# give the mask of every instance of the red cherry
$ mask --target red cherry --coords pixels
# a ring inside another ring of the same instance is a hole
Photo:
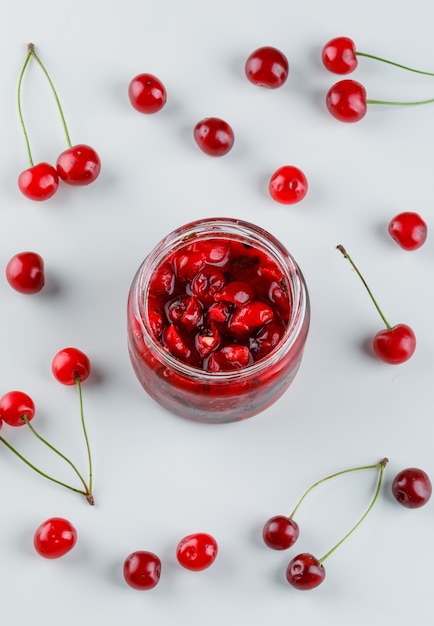
[[[208,371],[214,372],[223,371],[231,371],[245,368],[252,363],[253,359],[251,352],[247,346],[236,344],[228,344],[212,353],[208,360],[207,367]]]
[[[373,346],[375,354],[382,360],[390,364],[400,364],[408,360],[414,353],[416,346],[416,338],[412,329],[408,326],[404,324],[398,324],[393,327],[384,329],[376,334],[373,341]]]
[[[86,354],[76,348],[71,347],[60,350],[54,357],[52,363],[52,372],[55,378],[61,383],[65,385],[72,385],[76,384],[78,378],[81,383],[90,375],[90,361]]]
[[[349,37],[336,37],[329,41],[324,47],[322,51],[322,60],[325,67],[331,72],[344,75],[350,73],[355,70],[358,64],[358,60],[356,54],[356,49],[355,44]]]
[[[245,73],[249,81],[256,85],[273,89],[277,88],[283,85],[287,78],[289,70],[289,65],[286,56],[279,50],[273,47],[266,46],[257,49],[249,55],[245,64]]]
[[[43,201],[52,197],[57,190],[59,182],[59,178],[57,170],[51,165],[45,162],[41,162],[21,172],[18,178],[18,185],[21,192],[28,198],[35,201]]]
[[[161,562],[158,556],[152,552],[144,551],[135,551],[128,556],[124,562],[123,571],[124,579],[128,585],[135,589],[142,590],[149,590],[155,587],[159,583],[161,572]]]
[[[208,117],[197,123],[194,129],[194,139],[201,150],[208,155],[217,157],[225,155],[230,151],[234,143],[234,133],[230,125],[222,119],[214,117]]]
[[[291,547],[297,540],[299,536],[299,526],[295,521],[287,516],[281,515],[276,515],[269,519],[265,524],[263,528],[262,535],[265,544],[269,547],[276,550],[285,550]]]
[[[80,144],[70,147],[59,155],[56,164],[57,171],[59,176],[65,183],[75,186],[82,186],[87,185],[95,181],[99,174],[101,169],[100,158],[94,149],[87,145],[83,144]]]
[[[66,519],[59,517],[49,518],[39,526],[34,535],[34,546],[36,551],[39,555],[48,559],[55,559],[63,556],[71,550],[75,546],[77,539],[77,532],[73,525]]]
[[[248,303],[238,308],[231,317],[229,324],[229,330],[236,335],[240,335],[248,333],[255,329],[262,327],[273,319],[274,315],[274,310],[267,304],[257,300]]]
[[[176,556],[179,563],[185,568],[194,571],[200,571],[206,569],[215,561],[218,550],[218,546],[216,540],[210,535],[206,533],[196,533],[184,537],[178,544],[176,551]]]
[[[35,415],[35,406],[33,401],[26,393],[19,391],[11,391],[0,397],[0,418],[9,425],[15,427],[23,426],[27,422],[23,419],[24,415],[29,422]]]
[[[432,493],[432,484],[426,472],[417,468],[408,468],[399,472],[395,477],[392,483],[392,494],[399,503],[408,508],[419,508],[424,505],[430,500]]]
[[[320,561],[310,553],[301,553],[292,559],[287,567],[286,574],[287,581],[294,587],[299,590],[310,590],[317,587],[323,582],[326,573],[324,567]]]
[[[12,288],[22,293],[29,294],[33,294],[39,292],[43,287],[45,282],[44,271],[44,262],[41,256],[37,253],[28,251],[19,253],[12,257],[7,264],[6,269],[6,278]]]
[[[327,93],[326,100],[326,106],[331,115],[340,121],[350,123],[359,121],[365,116],[367,109],[366,91],[363,85],[351,79],[345,79],[334,84]]]
[[[138,111],[145,114],[154,114],[162,109],[166,102],[167,96],[165,87],[157,77],[148,73],[142,73],[133,78],[130,83],[128,89],[128,94],[131,105]]]
[[[269,192],[272,198],[276,201],[283,204],[293,204],[299,202],[306,196],[308,189],[308,183],[305,175],[298,167],[287,165],[279,168],[272,176],[269,183]]]
[[[361,273],[342,245],[338,245],[337,248],[349,262],[361,280],[386,327],[375,335],[373,342],[373,348],[376,355],[382,360],[390,364],[399,364],[408,360],[414,353],[416,346],[416,338],[412,329],[408,326],[404,324],[399,324],[392,327],[385,317]]]
[[[390,235],[403,249],[411,251],[419,248],[425,243],[427,236],[427,225],[423,219],[415,212],[402,212],[394,217],[390,222],[388,226],[388,231]]]

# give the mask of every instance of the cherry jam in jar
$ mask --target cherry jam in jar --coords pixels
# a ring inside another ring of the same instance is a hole
[[[131,286],[128,302],[128,340],[130,357],[136,376],[148,394],[168,410],[185,418],[208,423],[223,423],[246,419],[264,410],[277,400],[291,384],[299,368],[308,332],[310,316],[309,297],[303,276],[294,259],[281,243],[269,233],[254,224],[231,218],[207,218],[180,227],[163,239],[146,258],[138,270]]]

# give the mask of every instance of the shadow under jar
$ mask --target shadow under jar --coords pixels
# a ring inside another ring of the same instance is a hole
[[[295,260],[280,242],[268,232],[251,223],[231,218],[206,218],[182,226],[165,237],[147,257],[137,271],[130,289],[128,303],[128,344],[130,357],[136,376],[148,394],[169,411],[188,419],[208,423],[226,423],[245,419],[261,412],[275,402],[291,384],[299,368],[309,328],[310,314],[309,297],[303,276]]]

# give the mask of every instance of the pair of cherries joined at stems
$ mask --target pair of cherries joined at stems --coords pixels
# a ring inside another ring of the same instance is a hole
[[[301,497],[290,515],[276,515],[267,520],[263,527],[262,536],[265,544],[270,548],[276,550],[286,550],[293,546],[299,537],[300,529],[294,517],[301,504],[310,492],[319,485],[333,478],[357,471],[369,469],[379,469],[379,474],[376,491],[368,508],[359,520],[345,536],[330,550],[321,558],[316,558],[313,554],[306,552],[300,553],[291,559],[286,570],[286,580],[290,585],[299,590],[310,590],[316,588],[324,581],[326,573],[323,563],[361,524],[373,507],[378,498],[382,483],[384,470],[389,460],[385,458],[377,464],[362,466],[340,471],[321,479],[309,487]],[[413,509],[422,507],[430,500],[432,493],[432,486],[428,475],[422,469],[411,467],[400,471],[393,480],[391,487],[392,493],[397,502],[408,508]]]
[[[72,145],[62,108],[53,83],[45,67],[36,52],[33,44],[28,44],[28,51],[25,62],[20,74],[18,86],[18,109],[20,121],[24,134],[30,167],[21,172],[18,178],[18,186],[23,195],[34,201],[43,201],[52,197],[57,191],[59,184],[59,179],[72,186],[83,186],[92,183],[99,175],[101,167],[100,159],[96,151],[88,145],[84,144]],[[21,91],[23,78],[28,65],[32,58],[36,61],[45,75],[48,81],[59,111],[68,147],[58,156],[55,167],[49,163],[45,162],[34,163],[27,132],[22,112],[21,99]]]
[[[246,60],[244,69],[247,79],[252,83],[258,86],[273,89],[280,87],[285,83],[289,70],[288,60],[282,52],[272,46],[264,46],[252,52]],[[219,117],[206,117],[198,122],[194,127],[193,134],[195,142],[204,153],[214,157],[220,157],[225,155],[232,149],[235,139],[234,132],[229,123]],[[167,99],[166,89],[161,80],[151,73],[140,73],[130,81],[128,88],[128,95],[131,105],[139,112],[145,114],[155,114],[165,106]],[[284,165],[276,170],[269,180],[268,190],[272,199],[282,204],[293,204],[299,202],[306,196],[308,189],[308,181],[302,170],[294,165]]]
[[[331,115],[341,122],[351,123],[360,121],[366,114],[368,104],[400,106],[412,106],[433,103],[434,99],[414,101],[388,101],[368,99],[365,87],[357,81],[350,79],[344,79],[334,84],[329,90],[326,96],[326,106]],[[322,61],[325,67],[331,72],[342,75],[350,74],[358,67],[358,57],[364,57],[379,61],[405,70],[434,77],[433,73],[412,68],[374,55],[357,51],[354,41],[347,37],[338,37],[331,39],[322,49]]]
[[[0,441],[12,452],[29,467],[43,477],[69,490],[84,495],[89,505],[94,505],[93,488],[93,474],[91,452],[84,416],[81,383],[87,379],[90,373],[90,361],[85,353],[75,347],[69,347],[61,350],[54,356],[51,367],[53,375],[57,381],[64,385],[71,386],[75,385],[78,390],[81,424],[86,446],[88,461],[88,477],[86,481],[73,462],[37,432],[31,422],[35,414],[35,405],[30,396],[23,392],[18,390],[11,391],[3,395],[0,399],[0,430],[3,423],[13,427],[27,426],[36,438],[67,463],[79,479],[82,488],[77,488],[57,479],[38,468],[10,444],[4,437],[0,435]]]

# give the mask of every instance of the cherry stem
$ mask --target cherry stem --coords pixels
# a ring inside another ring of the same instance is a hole
[[[29,467],[42,476],[47,479],[76,493],[84,495],[89,503],[90,505],[94,504],[92,494],[89,493],[87,489],[84,491],[71,486],[59,480],[58,480],[44,472],[37,467],[21,454],[6,440],[0,435],[0,441],[12,452],[20,459]]]
[[[387,105],[398,106],[414,106],[428,104],[433,103],[434,99],[423,100],[419,101],[386,101],[380,100],[366,99],[367,104]]]
[[[379,468],[379,474],[376,491],[375,492],[372,500],[369,506],[365,512],[359,520],[343,538],[330,550],[329,550],[322,558],[318,559],[321,564],[358,528],[374,506],[379,494],[381,487],[383,476],[384,470],[388,462],[388,458],[385,458],[372,468]]]
[[[60,457],[67,462],[74,471],[83,485],[86,493],[90,493],[91,491],[90,487],[88,487],[81,474],[77,468],[71,460],[57,449],[56,447],[51,444],[43,437],[39,434],[30,422],[26,415],[24,415],[21,417],[30,430],[37,438],[40,441]]]
[[[81,383],[80,378],[76,376],[75,381],[77,387],[79,398],[80,413],[82,428],[85,440],[88,459],[89,475],[89,492],[92,493],[93,481],[93,470],[92,459],[89,441],[85,422],[83,404],[83,397]]]
[[[350,256],[342,245],[337,245],[336,247],[350,263],[353,268],[361,280],[367,291],[369,295],[384,323],[387,329],[387,330],[391,330],[391,326],[385,317],[371,291],[364,278]]]
[[[358,471],[377,468],[379,464],[360,466],[339,471],[323,478],[319,480],[310,486],[301,497],[297,503],[295,507],[289,517],[292,520],[300,506],[309,493],[315,488],[321,484],[329,480],[342,475],[353,472]]]
[[[429,72],[420,70],[403,65],[374,55],[356,51],[355,54],[362,57],[368,58],[386,63],[393,66],[413,72],[430,76],[434,76],[434,73]]]
[[[24,135],[30,165],[32,168],[34,164],[31,151],[30,144],[22,112],[21,99],[21,90],[23,77],[28,64],[32,56],[30,51],[29,51],[26,58],[19,77],[17,96],[18,102],[18,112],[20,121]]]

